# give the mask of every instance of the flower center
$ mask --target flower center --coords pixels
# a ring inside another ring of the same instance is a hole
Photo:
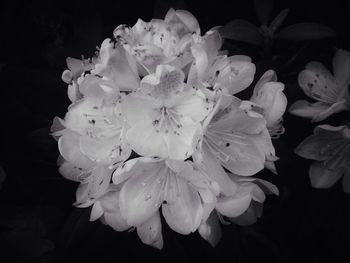
[[[170,133],[168,132],[173,132],[174,135],[180,136],[180,131],[183,126],[181,119],[183,116],[175,111],[171,108],[163,107],[161,107],[159,111],[160,111],[159,118],[154,120],[152,123],[158,133],[162,131],[166,134]]]

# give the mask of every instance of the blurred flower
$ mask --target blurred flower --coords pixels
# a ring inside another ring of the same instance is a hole
[[[149,157],[159,157],[179,160],[183,160],[191,156],[197,142],[196,138],[201,135],[202,131],[200,122],[206,117],[211,108],[211,103],[207,100],[202,92],[191,87],[184,83],[184,73],[180,70],[171,66],[160,65],[154,74],[148,75],[142,79],[140,89],[124,98],[122,104],[122,110],[127,122],[130,127],[127,131],[126,136],[128,142],[134,151],[141,155]]]
[[[343,180],[342,180],[344,192],[350,193],[350,129],[346,126],[340,126],[336,127],[329,125],[319,125],[314,130],[314,134],[306,138],[295,150],[296,154],[304,158],[315,160],[311,165],[309,170],[309,174],[312,186],[316,188],[328,188],[332,186],[343,176]]]
[[[298,100],[289,108],[289,112],[295,115],[312,119],[312,121],[321,121],[333,114],[345,110],[349,110],[349,93],[348,86],[350,82],[350,53],[344,50],[338,49],[333,59],[333,76],[320,62],[311,62],[306,65],[306,69],[299,73],[298,80],[300,86],[306,95],[317,101],[314,103],[310,103],[304,100]]]

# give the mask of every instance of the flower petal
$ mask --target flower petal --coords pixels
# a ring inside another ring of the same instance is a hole
[[[231,218],[230,217],[230,221],[241,226],[247,226],[251,225],[255,223],[259,217],[261,217],[263,209],[263,204],[260,203],[255,201],[252,201],[249,207],[244,213],[237,217]]]
[[[309,175],[311,183],[314,188],[319,188],[323,189],[325,188],[329,188],[335,184],[341,177],[344,173],[344,169],[331,169],[326,165],[325,165],[321,162],[316,162],[312,163],[309,170]]]
[[[346,88],[348,86],[350,79],[350,54],[347,50],[337,49],[337,51],[333,59],[333,68],[335,79],[338,85],[338,87],[342,87]]]
[[[181,234],[185,235],[195,231],[199,226],[202,218],[203,210],[199,194],[188,183],[184,177],[176,175],[169,177],[169,183],[168,190],[170,186],[173,192],[169,193],[165,199],[167,202],[162,205],[162,212],[165,219],[169,226],[175,231]]]
[[[325,104],[327,103],[321,102],[311,103],[304,100],[298,100],[290,107],[288,111],[292,114],[298,116],[307,118],[311,118],[313,120],[318,120],[318,121],[322,120],[325,115],[323,114],[330,108],[330,104]]]
[[[284,84],[280,82],[266,82],[260,89],[256,94],[256,96],[251,97],[251,100],[261,106],[264,110],[264,116],[267,122],[267,127],[272,127],[278,124],[279,121],[283,115],[286,109],[287,103],[287,98],[283,92],[284,88]]]
[[[165,22],[172,26],[176,28],[176,30],[180,37],[188,33],[192,33],[197,32],[195,33],[200,34],[200,29],[199,24],[197,20],[191,13],[186,10],[180,10],[182,9],[175,10],[172,8],[170,8],[166,15],[164,19]]]
[[[298,76],[298,82],[300,86],[303,90],[306,95],[318,101],[327,103],[332,104],[336,102],[338,93],[337,90],[337,86],[332,76],[323,66],[322,64],[315,62],[311,62],[307,64],[306,69],[300,72]]]
[[[208,175],[213,181],[217,182],[220,188],[220,191],[223,195],[228,196],[233,195],[237,188],[237,186],[230,179],[226,172],[222,167],[217,159],[211,152],[206,144],[203,144],[202,148],[203,152],[203,158],[202,162],[201,162],[204,167],[204,169]]]
[[[168,171],[166,165],[163,163],[156,162],[150,163],[139,162],[129,171],[134,173],[131,178],[129,178],[121,189],[119,202],[122,215],[130,226],[137,226],[147,221],[159,208],[162,202],[161,195],[161,188],[160,179],[167,176],[166,172]]]
[[[95,69],[91,72],[97,75],[103,76],[107,78],[112,80],[119,86],[120,90],[125,90],[129,91],[137,89],[139,85],[140,80],[138,76],[136,66],[136,62],[127,54],[122,46],[118,43],[114,43],[109,39],[105,39],[102,44],[100,50],[100,64],[96,64]]]
[[[208,218],[206,222],[201,224],[198,230],[203,239],[207,240],[213,247],[215,247],[221,239],[222,233],[217,214],[214,210]]]
[[[229,217],[235,217],[239,216],[245,212],[248,208],[251,202],[252,198],[249,193],[244,192],[242,194],[242,190],[238,190],[239,192],[232,196],[228,197],[219,198],[217,202],[216,207],[217,211],[223,215]]]
[[[126,230],[131,227],[130,226],[122,216],[119,206],[119,196],[120,192],[118,191],[109,191],[101,197],[98,200],[103,210],[103,222],[111,227],[115,230],[118,231],[122,231]]]
[[[88,170],[94,166],[95,164],[89,158],[82,154],[79,147],[79,140],[80,136],[76,133],[72,131],[68,130],[65,130],[63,134],[59,139],[58,142],[58,146],[60,153],[63,157],[66,160],[78,167],[84,169]]]
[[[163,245],[163,241],[161,227],[161,222],[159,212],[156,212],[155,214],[144,223],[138,226],[137,227],[137,233],[143,243],[154,247],[160,249],[162,249]]]
[[[230,66],[225,69],[226,70],[221,71],[218,77],[219,81],[219,85],[227,94],[233,95],[243,90],[249,86],[252,82],[254,80],[254,76],[256,69],[255,65],[250,62],[250,58],[246,56],[236,55],[230,57]],[[220,77],[224,75],[226,77]]]
[[[304,158],[310,159],[318,161],[325,161],[341,149],[344,145],[344,139],[339,132],[329,131],[323,128],[323,126],[317,126],[314,131],[314,135],[307,137],[304,141],[299,144],[295,150],[295,153]]]

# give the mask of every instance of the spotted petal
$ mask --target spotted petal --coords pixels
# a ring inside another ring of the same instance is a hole
[[[130,226],[137,226],[143,224],[154,215],[159,208],[162,202],[161,193],[161,185],[159,179],[167,177],[167,167],[161,162],[146,163],[144,162],[138,162],[132,169],[133,174],[131,178],[129,178],[121,189],[119,203],[122,215]]]
[[[166,198],[167,203],[162,205],[162,212],[165,219],[168,224],[172,229],[181,234],[188,234],[197,230],[201,222],[203,211],[201,202],[200,197],[197,191],[189,185],[185,178],[183,178],[187,176],[170,176],[169,181],[170,189],[173,189],[169,193]]]
[[[300,86],[303,90],[306,95],[314,99],[325,103],[332,104],[336,102],[338,94],[337,86],[332,76],[327,69],[325,69],[323,65],[317,62],[311,62],[307,64],[306,69],[300,72],[298,76],[298,82]]]

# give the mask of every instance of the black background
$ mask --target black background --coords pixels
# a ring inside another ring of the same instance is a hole
[[[58,173],[56,163],[58,152],[56,142],[48,135],[53,116],[63,117],[69,104],[65,84],[61,80],[61,73],[66,67],[64,59],[68,56],[79,58],[82,54],[89,58],[105,38],[112,36],[113,29],[120,24],[133,25],[139,17],[148,22],[153,17],[162,17],[170,6],[186,8],[197,17],[203,32],[216,25],[222,25],[236,18],[246,19],[259,26],[252,1],[119,1],[43,1],[10,1],[0,9],[0,88],[0,164],[7,175],[0,191],[0,262],[135,262],[147,261],[176,262],[254,262],[258,260],[274,262],[350,262],[350,195],[343,194],[340,183],[327,190],[316,190],[311,188],[307,172],[310,161],[300,158],[293,153],[293,149],[307,136],[311,134],[315,125],[304,119],[285,114],[286,132],[278,141],[274,141],[279,160],[277,164],[279,175],[273,175],[266,170],[257,175],[276,184],[280,190],[280,197],[268,197],[262,218],[254,225],[247,227],[233,225],[223,226],[223,239],[214,249],[196,233],[186,236],[179,235],[163,224],[164,246],[162,252],[141,244],[135,232],[116,232],[98,222],[88,222],[90,209],[79,209],[74,207],[76,183],[64,179]],[[283,26],[298,22],[315,22],[327,24],[336,31],[338,37],[324,40],[293,42],[275,42],[271,54],[262,55],[256,46],[229,41],[223,46],[233,54],[249,54],[257,66],[257,78],[269,67],[277,70],[279,79],[286,84],[285,90],[290,104],[297,99],[305,98],[297,84],[297,74],[309,60],[318,60],[329,65],[336,46],[350,50],[350,3],[343,1],[316,1],[275,1],[273,16],[288,6],[291,10]],[[350,120],[348,113],[340,113],[321,123],[338,125]],[[285,63],[298,52],[298,56],[290,63]]]

